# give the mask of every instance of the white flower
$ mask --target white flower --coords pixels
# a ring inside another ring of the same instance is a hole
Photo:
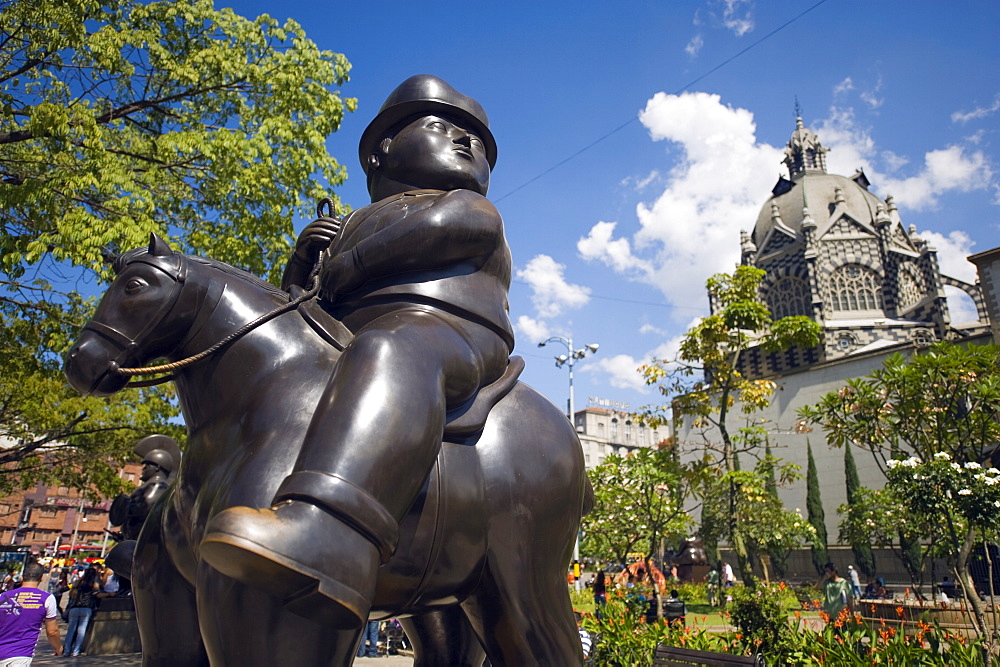
[[[893,469],[900,465],[902,461],[896,459],[892,459],[887,461],[887,466],[889,469]]]
[[[959,471],[962,469],[960,465],[954,462],[950,464],[950,467],[954,469]]]
[[[972,491],[969,489],[962,489],[958,491],[958,495],[962,495],[964,496],[971,495]]]
[[[951,458],[950,454],[946,452],[938,452],[934,454],[934,458],[936,459],[943,460],[950,460]]]
[[[992,467],[987,470],[987,473],[994,475],[1000,475],[1000,469],[994,468],[996,467]]]
[[[970,461],[965,463],[964,468],[971,470],[976,470],[981,469],[981,466],[978,462]]]
[[[992,478],[986,478],[983,480],[986,485],[991,486],[1000,483],[1000,479],[994,477]]]
[[[995,507],[1000,508],[1000,500],[996,501],[994,501],[994,503]]]

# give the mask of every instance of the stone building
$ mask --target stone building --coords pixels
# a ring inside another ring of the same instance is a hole
[[[667,426],[652,428],[634,421],[633,415],[628,412],[628,406],[622,404],[615,407],[591,406],[575,412],[575,424],[585,457],[585,465],[589,469],[598,465],[610,454],[626,455],[637,448],[654,446],[669,437]],[[602,400],[598,402],[614,405],[614,402]]]
[[[108,514],[112,499],[102,499],[98,504],[82,498],[76,490],[65,487],[50,487],[40,484],[33,489],[16,493],[0,498],[0,544],[7,546],[26,546],[39,555],[59,555],[68,556],[76,533],[75,545],[92,547],[99,552],[105,545],[105,531],[108,527]],[[119,471],[119,475],[128,482],[139,485],[142,464],[128,463]],[[114,545],[114,540],[107,539],[107,549]]]
[[[830,543],[837,542],[839,519],[836,509],[846,501],[844,451],[827,446],[823,433],[798,420],[797,410],[842,387],[847,380],[871,374],[892,352],[906,354],[940,340],[986,343],[991,341],[988,299],[997,299],[996,277],[985,294],[981,287],[941,274],[935,249],[912,226],[906,227],[891,196],[881,199],[869,190],[870,183],[861,169],[849,177],[827,173],[824,146],[799,118],[784,153],[788,177],[780,177],[760,212],[752,233],[741,232],[741,262],[766,271],[760,294],[776,319],[792,315],[807,316],[822,326],[822,340],[816,347],[775,353],[754,347],[741,356],[741,369],[746,377],[770,379],[777,384],[770,408],[752,416],[768,429],[773,455],[807,469],[807,443],[811,445],[816,462]],[[954,287],[968,295],[977,308],[978,322],[952,323],[944,287]],[[884,484],[884,477],[864,451],[854,453],[862,485],[877,488]],[[800,508],[805,517],[806,487],[804,479],[778,492],[787,509]],[[991,266],[1000,276],[1000,250],[973,256],[981,272]],[[702,437],[688,429],[676,434],[683,452],[695,450]],[[744,426],[744,417],[733,409],[729,428]]]

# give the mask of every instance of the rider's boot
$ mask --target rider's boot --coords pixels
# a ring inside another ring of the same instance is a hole
[[[290,611],[336,628],[353,629],[366,622],[373,598],[379,565],[391,556],[397,539],[398,527],[394,518],[368,494],[339,477],[315,472],[299,472],[291,474],[280,487],[274,505],[269,508],[232,507],[218,513],[209,521],[200,549],[201,558],[221,573],[278,597]]]

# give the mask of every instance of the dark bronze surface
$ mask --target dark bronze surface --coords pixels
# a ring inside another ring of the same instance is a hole
[[[564,578],[588,488],[578,436],[559,408],[506,372],[513,338],[505,307],[511,269],[501,218],[485,197],[496,150],[480,106],[435,77],[413,77],[393,92],[361,144],[373,203],[340,221],[324,217],[303,230],[283,282],[294,291],[304,285],[321,250],[326,258],[319,272],[320,302],[275,317],[200,362],[173,371],[189,434],[188,447],[174,483],[153,510],[139,537],[132,572],[145,664],[260,664],[348,665],[353,659],[364,619],[402,616],[419,664],[479,666],[487,653],[493,665],[579,664],[580,644]],[[79,391],[105,395],[122,389],[126,378],[116,368],[142,366],[162,356],[174,362],[206,349],[247,323],[289,301],[289,295],[218,262],[176,254],[155,237],[148,248],[128,252],[116,262],[118,275],[67,359],[66,376]]]

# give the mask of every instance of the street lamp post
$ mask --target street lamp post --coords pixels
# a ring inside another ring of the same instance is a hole
[[[556,367],[568,366],[569,379],[568,416],[574,430],[576,432],[573,375],[573,370],[576,360],[581,359],[588,353],[595,354],[600,346],[596,343],[588,344],[581,348],[574,349],[572,337],[553,336],[539,343],[537,347],[543,347],[550,343],[557,342],[565,346],[567,353],[555,356],[555,363]],[[580,541],[578,532],[574,547],[573,557],[574,563],[579,563],[580,555],[579,551]],[[576,578],[575,587],[578,592],[583,588],[580,578]]]

